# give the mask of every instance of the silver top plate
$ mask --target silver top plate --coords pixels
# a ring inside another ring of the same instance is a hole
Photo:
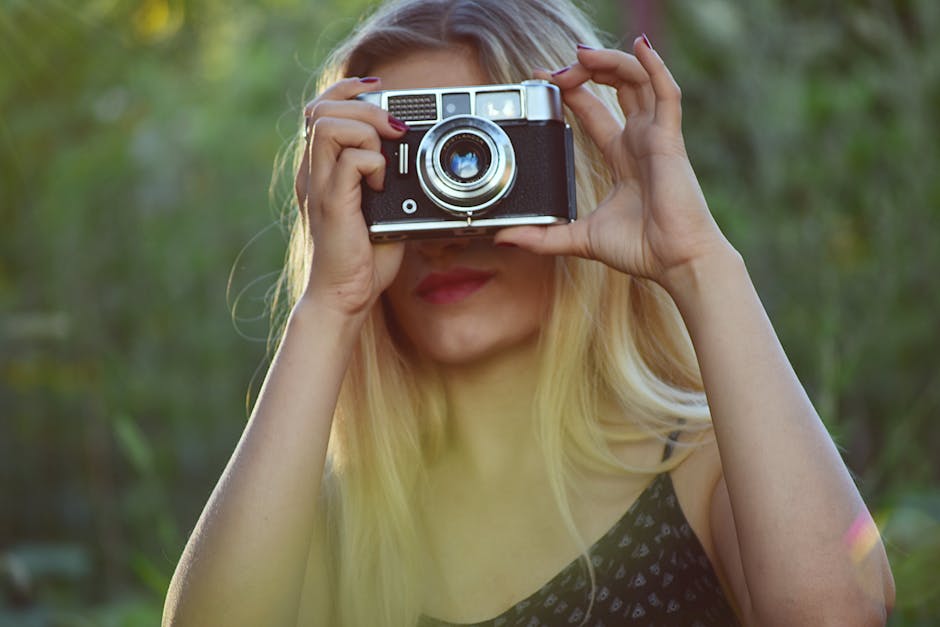
[[[519,120],[536,121],[564,121],[560,90],[554,85],[544,80],[528,80],[518,84],[508,84],[416,89],[389,90],[360,94],[357,98],[378,106],[389,111],[389,99],[407,96],[433,96],[435,104],[436,117],[406,120],[409,126],[431,125],[449,116],[442,115],[442,97],[446,94],[469,94],[470,109],[469,114],[497,121]],[[520,106],[519,114],[493,116],[484,111],[477,111],[477,103],[486,100],[487,95],[508,92],[518,95]]]

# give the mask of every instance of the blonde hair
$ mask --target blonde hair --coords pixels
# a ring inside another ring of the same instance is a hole
[[[579,546],[593,586],[594,575],[586,544],[575,525],[568,499],[571,477],[580,470],[620,473],[654,473],[669,470],[681,462],[689,448],[654,467],[625,466],[611,451],[610,444],[660,438],[678,429],[704,434],[710,430],[710,418],[692,345],[670,296],[654,282],[618,273],[597,262],[558,257],[556,263],[551,316],[540,337],[541,367],[533,408],[539,424],[539,442],[561,518]],[[420,613],[417,506],[425,480],[424,470],[441,451],[447,420],[443,387],[431,366],[415,359],[396,341],[381,303],[371,313],[350,362],[335,415],[323,489],[328,518],[336,625],[415,625]],[[380,6],[328,59],[318,85],[319,90],[345,76],[365,76],[378,64],[415,51],[464,45],[477,53],[480,65],[494,83],[513,83],[529,78],[533,67],[556,68],[572,62],[576,43],[603,45],[581,10],[562,0],[395,0]],[[578,208],[581,215],[597,206],[612,182],[599,152],[569,111],[567,118],[574,128]],[[291,234],[285,267],[277,287],[287,296],[281,315],[301,296],[309,269],[307,232],[294,202]],[[621,419],[610,423],[598,420],[602,398],[611,398],[619,404]],[[613,111],[620,111],[612,89],[592,85]],[[301,145],[292,152],[297,166]]]

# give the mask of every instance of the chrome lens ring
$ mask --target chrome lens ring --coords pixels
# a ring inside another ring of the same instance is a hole
[[[501,199],[510,191],[516,175],[515,155],[509,137],[501,127],[489,120],[474,116],[456,116],[443,120],[430,128],[420,142],[416,157],[418,179],[422,189],[433,202],[446,211],[461,216],[483,212]],[[489,152],[489,162],[484,173],[465,182],[457,180],[445,171],[441,161],[441,152],[450,139],[463,135],[469,136],[481,142]]]

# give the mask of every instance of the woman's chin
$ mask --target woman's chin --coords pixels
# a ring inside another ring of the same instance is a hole
[[[455,337],[439,338],[433,342],[423,337],[420,344],[411,347],[423,358],[437,365],[448,367],[467,367],[485,364],[513,354],[534,349],[537,344],[537,334],[531,333],[521,337],[479,338],[472,339]]]

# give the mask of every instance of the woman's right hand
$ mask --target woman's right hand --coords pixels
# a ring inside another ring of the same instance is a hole
[[[381,138],[400,138],[408,127],[377,106],[353,98],[359,94],[379,89],[381,82],[375,76],[363,79],[352,77],[335,83],[309,104],[304,111],[308,130],[303,157],[294,183],[298,204],[307,230],[307,255],[312,256],[305,294],[345,315],[359,315],[369,310],[381,293],[397,275],[405,247],[400,243],[372,244],[361,209],[361,183],[363,179],[373,190],[383,191],[386,161],[381,151]]]

